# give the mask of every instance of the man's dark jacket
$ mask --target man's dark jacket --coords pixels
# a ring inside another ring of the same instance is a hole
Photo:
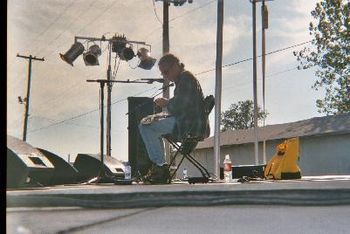
[[[209,136],[210,132],[208,117],[204,113],[204,98],[202,90],[200,85],[198,81],[193,74],[188,71],[183,71],[180,75],[178,80],[175,84],[174,96],[170,100],[169,98],[168,109],[169,113],[176,118],[176,126],[173,132],[174,137],[179,140],[189,136],[196,137],[203,139]]]

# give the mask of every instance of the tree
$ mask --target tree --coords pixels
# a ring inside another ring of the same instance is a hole
[[[248,100],[244,101],[240,101],[236,104],[231,104],[230,108],[226,111],[222,112],[221,117],[221,124],[222,126],[221,131],[225,131],[229,129],[237,130],[238,129],[246,129],[254,127],[254,108],[253,101],[251,100]],[[268,113],[263,111],[262,111],[260,107],[258,107],[258,120],[262,120],[266,117]]]
[[[311,13],[314,21],[310,22],[309,29],[310,33],[313,37],[311,42],[312,46],[303,48],[301,51],[295,51],[294,54],[300,63],[299,69],[307,69],[311,67],[316,67],[315,74],[318,78],[312,87],[316,90],[324,86],[326,92],[325,97],[316,101],[316,105],[319,113],[334,114],[346,113],[350,112],[350,14],[349,10],[350,6],[349,0],[321,0]]]

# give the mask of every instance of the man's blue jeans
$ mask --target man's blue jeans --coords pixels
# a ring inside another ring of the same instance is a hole
[[[155,121],[150,124],[144,124],[140,123],[139,128],[140,134],[143,140],[150,159],[151,161],[159,166],[161,166],[165,164],[164,144],[162,136],[172,133],[176,123],[175,117],[169,117]]]

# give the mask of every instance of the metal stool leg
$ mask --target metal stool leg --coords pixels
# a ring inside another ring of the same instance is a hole
[[[177,150],[175,154],[171,159],[170,163],[169,168],[175,160],[176,156],[180,153],[181,153],[182,157],[176,169],[170,177],[169,180],[169,184],[176,173],[179,167],[182,163],[185,157],[190,163],[191,163],[199,170],[202,175],[202,177],[197,177],[189,178],[189,183],[194,183],[198,182],[205,183],[209,181],[210,177],[210,175],[206,168],[188,152],[184,152],[184,142],[180,145],[176,142],[167,139],[172,146]]]

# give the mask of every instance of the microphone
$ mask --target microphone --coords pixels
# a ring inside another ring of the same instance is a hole
[[[155,82],[164,83],[164,79],[160,78],[155,79],[151,78],[142,78],[139,80],[144,80],[148,82],[146,83],[151,83]]]

